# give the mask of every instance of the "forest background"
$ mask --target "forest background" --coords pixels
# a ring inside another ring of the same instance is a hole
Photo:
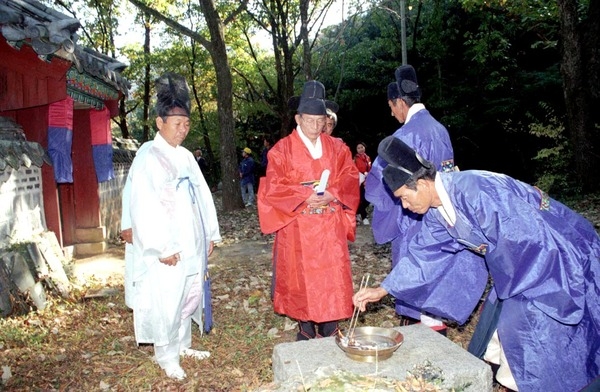
[[[241,149],[247,146],[259,154],[264,136],[277,140],[294,129],[293,112],[287,108],[287,99],[299,93],[305,80],[317,79],[326,86],[328,98],[339,103],[338,126],[334,132],[354,151],[357,141],[366,142],[368,154],[374,159],[379,141],[400,127],[387,105],[386,85],[394,79],[394,70],[405,61],[416,68],[425,106],[449,131],[455,149],[455,161],[461,169],[481,169],[501,172],[538,186],[558,198],[599,191],[600,179],[598,146],[600,117],[600,2],[585,0],[361,0],[47,0],[47,4],[82,21],[79,43],[129,63],[124,75],[131,83],[130,95],[120,101],[120,116],[114,119],[114,135],[144,141],[154,138],[152,106],[153,81],[166,70],[183,74],[191,86],[193,105],[192,128],[184,145],[190,149],[201,147],[210,166],[208,180],[211,185],[221,184],[224,212],[242,208],[237,167]]]

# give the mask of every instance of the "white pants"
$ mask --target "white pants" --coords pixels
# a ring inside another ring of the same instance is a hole
[[[155,356],[156,361],[163,369],[175,364],[179,366],[179,360],[180,354],[183,350],[191,348],[192,338],[192,334],[191,330],[192,324],[192,313],[200,304],[201,297],[198,296],[197,290],[202,290],[202,273],[197,275],[188,277],[185,282],[186,288],[185,292],[189,293],[182,310],[182,316],[178,330],[178,335],[177,339],[171,339],[167,345],[154,346]],[[188,291],[188,285],[191,286]]]
[[[160,367],[164,369],[174,364],[179,365],[180,356],[180,352],[191,347],[191,326],[192,324],[191,315],[185,319],[181,320],[181,324],[179,328],[178,339],[170,341],[167,345],[161,346],[154,346],[155,358]]]
[[[496,376],[496,380],[502,385],[514,391],[518,391],[518,388],[510,370],[509,365],[496,330],[487,346],[483,359],[499,366]]]

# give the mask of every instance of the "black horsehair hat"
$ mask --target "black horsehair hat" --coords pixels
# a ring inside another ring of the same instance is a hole
[[[394,192],[408,182],[416,171],[421,168],[430,168],[434,165],[423,158],[405,143],[401,140],[393,136],[388,136],[379,143],[378,150],[378,155],[389,164],[383,170],[384,179],[389,188]]]
[[[392,101],[401,97],[399,89],[398,84],[397,82],[392,82],[388,84],[387,89],[387,97],[388,101]]]
[[[288,107],[302,114],[326,115],[326,109],[329,109],[335,113],[340,109],[337,103],[325,99],[325,88],[323,84],[315,80],[304,83],[303,90],[300,96],[293,96],[288,101]]]
[[[156,80],[157,99],[156,106],[157,115],[161,117],[167,116],[172,109],[177,108],[181,108],[186,112],[188,117],[190,116],[191,108],[191,104],[188,85],[184,77],[175,73],[168,72],[164,74]]]
[[[395,76],[398,87],[399,98],[405,97],[409,97],[415,99],[421,99],[421,91],[418,83],[415,69],[410,65],[402,65],[395,70]]]

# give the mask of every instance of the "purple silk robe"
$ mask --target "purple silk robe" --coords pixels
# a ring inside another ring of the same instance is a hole
[[[439,173],[457,215],[455,226],[449,226],[437,209],[430,209],[423,217],[421,229],[409,245],[409,251],[382,284],[390,294],[431,313],[464,322],[477,303],[485,287],[488,271],[493,280],[493,288],[488,301],[502,301],[497,326],[498,334],[519,391],[578,391],[600,374],[600,239],[590,222],[536,188],[506,176],[485,171],[467,171],[451,173]],[[480,254],[478,262],[468,255]]]
[[[394,267],[405,252],[410,239],[407,235],[411,226],[419,224],[420,217],[403,208],[398,199],[394,197],[392,193],[383,181],[382,171],[388,164],[377,156],[365,181],[365,197],[373,205],[372,228],[375,240],[380,244],[392,241],[392,267]],[[454,161],[453,150],[448,132],[444,126],[432,117],[425,108],[416,112],[409,121],[396,131],[393,135],[404,142],[427,160],[434,163],[438,171],[454,170]],[[397,300],[396,307],[397,313],[416,318],[420,318],[420,311],[407,306]]]

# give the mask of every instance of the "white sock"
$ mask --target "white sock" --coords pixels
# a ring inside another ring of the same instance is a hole
[[[180,356],[191,357],[200,360],[205,359],[210,357],[210,353],[207,351],[202,351],[191,349],[187,348],[189,349],[184,349],[180,351]]]
[[[164,368],[166,375],[170,378],[178,380],[182,380],[186,378],[187,376],[185,372],[179,365],[175,364],[170,364]]]

